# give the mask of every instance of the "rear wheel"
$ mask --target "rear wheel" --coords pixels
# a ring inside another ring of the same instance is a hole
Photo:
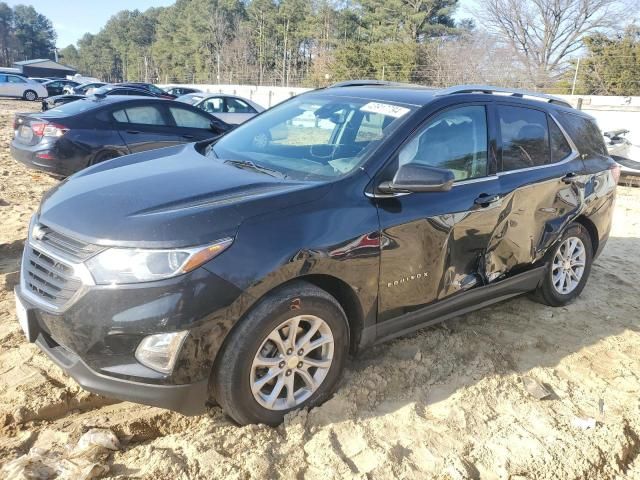
[[[24,92],[23,97],[25,100],[29,101],[33,101],[37,100],[38,97],[36,92],[32,90],[28,90]]]
[[[550,255],[548,261],[549,267],[542,283],[536,291],[535,296],[541,302],[551,306],[563,306],[574,300],[583,290],[589,276],[593,257],[592,244],[590,236],[586,229],[580,223],[573,223],[568,228]]]
[[[339,303],[328,293],[306,282],[298,282],[266,296],[241,322],[230,335],[216,361],[211,384],[215,398],[227,414],[240,424],[259,423],[274,425],[281,423],[286,413],[294,409],[321,404],[332,394],[340,377],[348,353],[349,337],[346,317]]]

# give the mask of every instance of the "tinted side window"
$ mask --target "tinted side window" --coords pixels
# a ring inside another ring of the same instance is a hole
[[[5,75],[1,75],[0,73],[0,83],[6,83],[7,81],[7,76]]]
[[[563,160],[571,154],[572,150],[563,133],[553,119],[549,117],[548,125],[549,123],[549,128],[551,148],[551,158],[553,163]]]
[[[116,121],[122,123],[131,123],[147,125],[167,125],[160,110],[153,106],[139,106],[137,107],[131,107],[119,110],[113,112],[113,116]]]
[[[15,76],[8,76],[8,81],[11,83],[26,83],[26,79],[25,81],[23,78]]]
[[[580,154],[593,155],[608,155],[601,132],[595,122],[591,119],[570,113],[562,112],[560,117],[563,126],[568,132],[576,146]]]
[[[229,113],[255,113],[255,110],[245,102],[241,100],[233,98],[226,98],[226,111]]]
[[[178,127],[208,129],[210,128],[211,120],[204,115],[199,114],[183,108],[175,107],[171,106],[170,109],[175,122]]]
[[[399,164],[415,163],[453,171],[456,180],[461,180],[485,176],[487,172],[487,129],[486,112],[484,106],[466,106],[446,111],[437,115],[429,121],[419,134],[403,147],[399,154]]]
[[[549,164],[551,160],[549,145],[549,138],[546,113],[528,108],[499,105],[498,109],[502,142],[502,170],[507,171]]]
[[[222,113],[224,109],[223,100],[220,98],[210,98],[201,103],[198,107],[203,110],[210,113]],[[194,97],[194,101],[197,97]]]

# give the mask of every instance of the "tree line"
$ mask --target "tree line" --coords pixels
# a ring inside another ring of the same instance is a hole
[[[471,18],[455,21],[459,0],[178,0],[172,6],[144,10],[124,10],[111,17],[97,34],[85,34],[77,43],[59,50],[61,61],[73,66],[83,73],[109,81],[140,80],[162,83],[233,83],[312,87],[354,78],[370,78],[443,86],[461,83],[483,83],[564,93],[640,95],[640,30],[629,20],[638,15],[637,0],[475,0]],[[41,38],[56,38],[49,21],[44,18]],[[44,45],[36,56],[47,56]],[[24,10],[32,7],[13,8],[12,14]],[[3,6],[0,2],[0,19],[4,19]],[[0,37],[5,31],[0,20]]]
[[[6,2],[0,2],[0,66],[10,66],[13,62],[37,58],[50,58],[54,53],[56,34],[50,20],[45,16],[37,12],[32,6],[18,5],[12,8]]]

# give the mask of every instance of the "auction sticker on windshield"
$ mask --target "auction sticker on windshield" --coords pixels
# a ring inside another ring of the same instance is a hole
[[[369,102],[361,107],[360,110],[364,112],[376,113],[397,118],[401,117],[410,111],[408,108],[395,105],[376,102]]]

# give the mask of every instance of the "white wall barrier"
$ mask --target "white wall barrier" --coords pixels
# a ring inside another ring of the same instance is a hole
[[[291,97],[310,90],[309,88],[280,87],[270,86],[234,85],[196,84],[171,84],[169,85],[158,85],[162,88],[173,86],[178,86],[198,89],[210,93],[222,93],[241,96],[251,100],[266,108],[269,108]]]

